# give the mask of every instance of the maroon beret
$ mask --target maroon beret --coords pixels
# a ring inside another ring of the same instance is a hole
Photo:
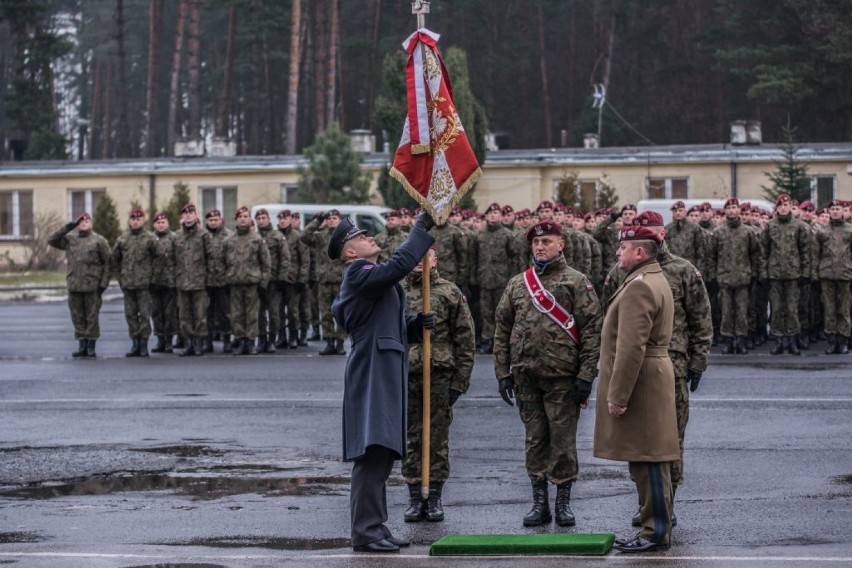
[[[340,211],[337,209],[331,209],[327,211],[327,215],[328,217],[333,216],[341,217]]]
[[[723,207],[727,207],[731,205],[739,206],[740,204],[738,198],[734,197],[729,197],[725,202]]]
[[[536,209],[537,211],[543,209],[553,209],[553,203],[547,200],[543,200],[545,201],[540,202]]]
[[[404,207],[398,209],[398,211],[400,216],[410,216],[410,212],[408,208]]]
[[[168,220],[168,217],[166,212],[161,211],[159,212],[158,212],[154,215],[153,220],[155,222],[162,220]]]
[[[488,206],[488,207],[485,212],[489,213],[493,211],[501,212],[501,206],[497,203],[495,202]]]
[[[531,242],[533,238],[548,235],[562,237],[562,228],[559,223],[551,221],[544,221],[531,226],[526,235],[528,241]]]
[[[92,215],[87,212],[83,212],[77,217],[77,221],[90,220],[92,220]]]
[[[664,226],[664,221],[662,215],[653,211],[645,211],[634,218],[632,222],[633,226],[656,226],[660,227]]]
[[[451,215],[463,215],[463,209],[459,206],[454,206],[451,211]]]
[[[249,208],[245,206],[241,206],[235,211],[235,215],[234,216],[235,220],[243,213],[250,213],[250,212]]]
[[[400,211],[396,209],[392,209],[391,211],[387,212],[387,218],[398,218],[401,216]]]
[[[269,216],[268,210],[264,208],[261,208],[256,211],[255,216],[254,214],[255,219],[261,215],[266,215],[268,218]]]
[[[704,202],[700,204],[700,211],[704,212],[705,211],[709,211],[713,209],[711,204],[708,202]]]
[[[188,203],[183,206],[181,210],[181,214],[189,213],[193,213],[196,212],[196,208],[194,204],[190,203]]]
[[[144,218],[145,214],[143,210],[140,208],[135,208],[131,210],[129,214],[129,218],[133,219],[134,218]]]
[[[213,209],[208,210],[205,215],[205,218],[208,219],[212,217],[222,217],[221,212],[217,209],[213,208]]]
[[[776,206],[780,205],[784,203],[789,203],[792,201],[790,196],[788,194],[784,193],[778,196],[776,200]]]
[[[501,213],[504,215],[514,213],[514,208],[510,205],[506,205],[502,207]]]
[[[292,214],[290,210],[288,209],[283,209],[285,210],[281,210],[277,215],[277,218],[280,219],[287,218],[291,216]]]
[[[629,210],[636,211],[636,206],[633,204],[626,204],[621,208],[621,212],[623,212]]]
[[[814,211],[815,207],[812,201],[808,200],[802,202],[800,206],[802,210],[810,211],[808,212]]]
[[[828,206],[828,207],[832,207],[836,206],[843,207],[845,206],[845,202],[841,199],[835,198],[836,199],[832,199]]]
[[[685,204],[683,201],[679,200],[680,201],[676,201],[671,207],[670,210],[674,210],[678,209],[685,208]]]
[[[658,244],[662,244],[662,238],[650,228],[643,226],[630,225],[630,226],[623,228],[619,233],[619,241],[648,240],[652,240]]]

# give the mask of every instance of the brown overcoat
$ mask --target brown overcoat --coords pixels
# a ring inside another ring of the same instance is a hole
[[[638,266],[628,275],[612,297],[602,327],[600,357],[600,376],[597,389],[594,456],[606,459],[636,462],[666,462],[680,459],[675,403],[674,371],[668,353],[674,319],[674,302],[669,285],[658,263],[652,261]],[[609,415],[608,402],[628,407],[621,417]]]

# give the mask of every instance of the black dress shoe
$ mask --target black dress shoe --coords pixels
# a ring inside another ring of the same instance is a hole
[[[381,539],[377,541],[363,545],[353,546],[353,551],[356,552],[379,553],[384,553],[399,552],[400,547],[386,539]]]
[[[663,543],[657,543],[646,539],[637,535],[634,539],[627,542],[619,539],[615,543],[614,548],[624,553],[638,553],[656,550],[668,550],[670,545]]]
[[[412,544],[408,541],[391,535],[386,537],[385,540],[401,548],[408,547]]]

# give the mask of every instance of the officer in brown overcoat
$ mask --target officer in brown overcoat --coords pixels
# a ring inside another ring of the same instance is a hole
[[[600,357],[600,379],[597,391],[594,455],[601,458],[629,462],[630,473],[636,484],[640,500],[641,531],[634,537],[616,540],[616,548],[624,552],[641,552],[668,548],[670,544],[672,503],[671,462],[680,459],[675,402],[675,380],[673,366],[668,354],[674,319],[674,302],[670,287],[656,258],[662,238],[647,227],[629,226],[619,231],[618,266],[628,274],[612,297],[602,327]]]

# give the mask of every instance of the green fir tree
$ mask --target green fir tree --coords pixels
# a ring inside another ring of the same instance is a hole
[[[782,140],[781,149],[784,156],[779,160],[772,160],[777,168],[772,172],[764,172],[772,183],[772,186],[761,186],[767,199],[774,202],[778,196],[785,193],[800,202],[811,198],[811,180],[808,174],[808,165],[799,158],[800,147],[795,142],[796,127],[792,127],[789,118],[787,123],[782,130]]]
[[[297,194],[297,200],[304,203],[314,202],[319,203],[368,203],[371,175],[361,170],[361,156],[353,149],[350,137],[341,130],[336,123],[319,135],[313,145],[305,149],[304,156],[311,165],[302,169]]]
[[[93,216],[93,231],[104,237],[112,248],[120,235],[122,230],[118,217],[115,203],[108,193],[105,193],[96,206]]]
[[[190,194],[188,185],[179,180],[174,185],[174,191],[165,211],[168,217],[171,230],[178,230],[180,223],[180,212],[184,205],[190,202]]]

